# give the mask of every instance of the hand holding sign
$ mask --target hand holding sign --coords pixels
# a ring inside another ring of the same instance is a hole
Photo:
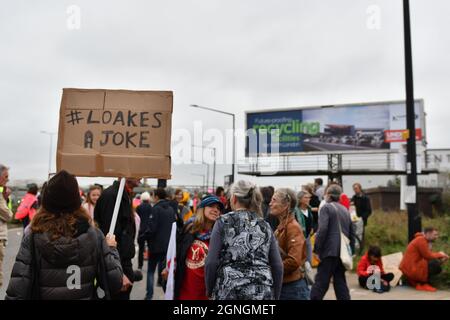
[[[118,214],[123,193],[125,184],[125,178],[121,178],[118,192],[115,204],[112,218],[108,235],[113,235],[117,221]]]

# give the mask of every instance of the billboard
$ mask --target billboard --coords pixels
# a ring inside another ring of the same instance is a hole
[[[391,139],[393,132],[400,132],[406,129],[406,107],[404,101],[368,103],[288,109],[263,111],[246,112],[246,126],[248,137],[246,143],[246,156],[252,157],[273,154],[292,154],[304,152],[340,152],[366,150],[394,150],[400,148],[402,141],[397,139]],[[425,143],[425,120],[423,100],[415,100],[416,125],[423,143]]]

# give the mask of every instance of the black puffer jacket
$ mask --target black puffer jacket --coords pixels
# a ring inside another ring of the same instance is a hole
[[[93,299],[95,294],[94,279],[105,279],[111,294],[116,293],[121,289],[123,274],[117,250],[108,246],[101,231],[88,225],[73,238],[62,237],[52,242],[46,233],[34,235],[36,261],[39,266],[38,278],[39,288],[39,298],[45,300],[76,300]],[[32,277],[31,266],[33,265],[31,248],[32,238],[31,230],[27,229],[24,237],[12,271],[11,278],[6,294],[6,300],[29,299],[29,294],[32,284]],[[68,283],[72,285],[75,273],[70,266],[76,266],[80,268],[80,288],[68,289]],[[104,271],[100,272],[100,256],[104,259]]]

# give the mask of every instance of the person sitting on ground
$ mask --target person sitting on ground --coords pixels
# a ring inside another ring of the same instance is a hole
[[[390,290],[390,283],[394,277],[394,273],[386,273],[383,266],[381,249],[377,246],[371,246],[368,251],[361,259],[358,264],[357,268],[357,272],[359,283],[362,288],[374,290],[374,292],[382,293]],[[378,273],[378,281],[376,279]],[[375,278],[373,277],[371,278],[374,274]]]
[[[409,244],[404,255],[399,267],[409,284],[418,290],[434,292],[436,289],[430,285],[430,278],[442,272],[441,265],[449,259],[449,256],[443,252],[431,252],[431,245],[439,236],[436,228],[432,227],[427,227],[423,233],[416,233],[414,239]]]

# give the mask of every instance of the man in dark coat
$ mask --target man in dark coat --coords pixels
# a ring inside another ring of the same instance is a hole
[[[135,255],[135,245],[136,227],[134,213],[132,207],[132,190],[140,184],[140,179],[127,178],[119,209],[116,226],[114,232],[116,238],[118,251],[120,256],[122,268],[124,273],[122,291],[118,294],[111,297],[115,300],[129,300],[134,280],[134,273],[132,265],[132,260]],[[97,201],[94,212],[94,219],[105,236],[109,231],[115,204],[119,188],[119,181],[115,181],[112,186],[104,190],[100,197]]]
[[[140,228],[138,238],[139,251],[138,256],[138,269],[142,269],[144,260],[144,256],[146,241],[140,238],[145,231],[147,223],[152,211],[152,207],[150,203],[151,196],[148,192],[144,192],[141,196],[141,204],[136,208],[136,212],[140,218]]]
[[[166,200],[167,196],[166,191],[162,188],[158,188],[155,192],[155,200],[156,202],[152,209],[152,211],[147,222],[147,226],[145,231],[139,240],[146,240],[149,246],[149,252],[147,276],[147,287],[146,300],[150,300],[153,298],[154,274],[157,266],[158,268],[158,281],[161,285],[161,273],[164,267],[173,222],[177,222],[177,215],[174,211],[168,200]]]
[[[368,225],[367,224],[368,219],[372,212],[372,208],[371,205],[370,200],[367,195],[366,196],[362,190],[361,184],[357,183],[353,184],[353,189],[355,193],[351,200],[355,207],[357,216],[362,218],[364,223],[364,226]]]
[[[348,210],[338,202],[343,189],[338,185],[332,185],[328,187],[326,196],[328,203],[323,206],[319,215],[319,226],[316,237],[314,251],[318,255],[320,260],[314,284],[311,290],[311,300],[322,300],[328,290],[331,278],[333,278],[333,283],[336,296],[338,300],[350,300],[350,295],[345,276],[345,269],[340,258],[340,247],[341,243],[340,234],[340,229],[350,241],[350,246],[354,249],[354,238],[351,219]]]

